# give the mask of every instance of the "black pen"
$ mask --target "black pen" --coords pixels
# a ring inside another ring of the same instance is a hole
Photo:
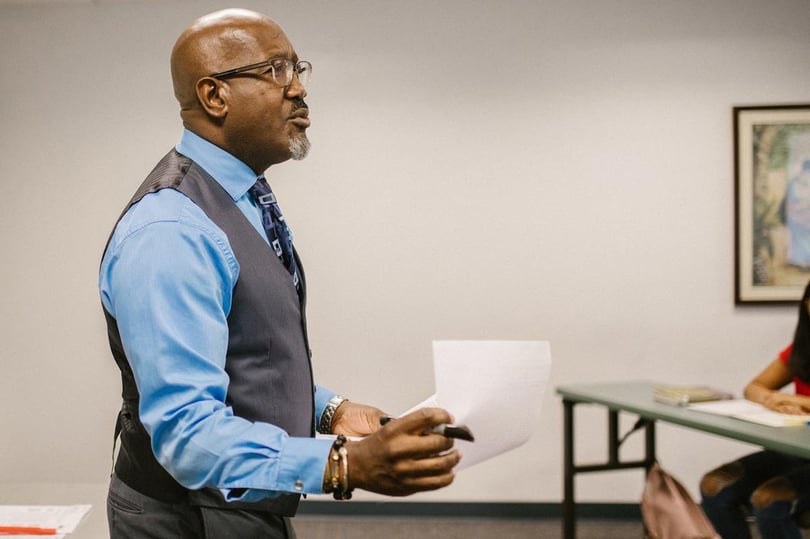
[[[440,424],[432,429],[433,433],[439,434],[449,438],[459,439],[471,442],[474,441],[474,437],[469,428],[463,425]],[[381,416],[380,421],[381,426],[386,424],[395,418],[391,416]]]
[[[439,424],[431,432],[442,435],[449,438],[459,439],[471,442],[474,442],[474,437],[469,428],[463,425]]]

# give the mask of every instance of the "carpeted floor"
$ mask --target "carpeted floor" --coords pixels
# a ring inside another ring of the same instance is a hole
[[[394,517],[323,516],[304,514],[293,519],[298,539],[499,539],[561,539],[562,527],[560,521],[555,519],[540,519],[522,520],[518,519]],[[576,529],[577,539],[643,539],[642,523],[630,520],[597,520],[585,519],[578,523]],[[752,539],[761,539],[756,530],[752,525]],[[802,530],[802,538],[810,539],[810,530]]]
[[[560,539],[562,535],[561,523],[557,520],[463,519],[456,518],[372,517],[299,515],[293,519],[298,539],[505,539]],[[641,523],[621,520],[603,521],[588,520],[577,524],[577,539],[642,539],[643,532]]]

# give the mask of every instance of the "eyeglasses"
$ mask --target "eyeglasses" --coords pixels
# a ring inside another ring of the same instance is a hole
[[[212,74],[209,76],[218,79],[222,79],[240,74],[244,72],[253,70],[264,67],[268,67],[273,79],[275,83],[282,87],[287,87],[292,83],[294,75],[297,76],[301,84],[306,88],[311,80],[312,67],[311,62],[301,60],[296,63],[284,58],[273,58],[268,60]]]

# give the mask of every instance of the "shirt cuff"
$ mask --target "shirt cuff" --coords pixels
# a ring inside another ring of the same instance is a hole
[[[285,448],[278,461],[277,466],[278,473],[272,489],[252,488],[227,488],[219,490],[227,501],[256,502],[263,499],[276,497],[282,493],[317,494],[323,494],[323,480],[331,448],[334,443],[333,438],[297,438],[289,437],[285,444]]]
[[[336,396],[338,394],[329,389],[316,384],[315,389],[314,403],[315,409],[315,425],[320,425],[321,417],[324,410],[332,397]]]
[[[280,456],[278,481],[279,489],[287,492],[319,494],[323,493],[323,479],[331,448],[335,440],[331,438],[299,438],[291,437],[285,445],[283,452]]]

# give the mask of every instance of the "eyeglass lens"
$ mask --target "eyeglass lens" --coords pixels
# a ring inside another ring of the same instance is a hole
[[[300,83],[305,87],[310,83],[312,67],[308,61],[300,61],[294,65],[290,60],[284,59],[275,59],[270,65],[274,81],[281,86],[287,86],[291,84],[293,79],[294,74],[297,74]]]

